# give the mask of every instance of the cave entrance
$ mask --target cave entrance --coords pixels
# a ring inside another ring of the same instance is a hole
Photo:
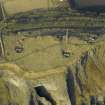
[[[47,90],[44,86],[37,86],[39,87],[35,87],[36,93],[41,97],[43,97],[53,105],[56,105],[56,103],[49,92]]]

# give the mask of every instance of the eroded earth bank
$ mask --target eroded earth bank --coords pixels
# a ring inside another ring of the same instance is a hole
[[[98,101],[98,97],[101,97],[99,101],[103,99],[103,103],[104,101],[105,85],[105,53],[105,45],[104,38],[100,38],[95,42],[91,44],[81,40],[77,38],[71,38],[70,41],[71,42],[68,46],[70,47],[71,54],[69,58],[65,58],[62,56],[61,49],[61,44],[59,45],[60,42],[54,38],[50,37],[50,41],[45,43],[47,43],[44,47],[52,43],[52,44],[56,43],[55,46],[51,47],[50,50],[46,49],[43,52],[43,56],[41,52],[38,52],[33,54],[40,57],[38,58],[33,58],[33,55],[30,55],[27,59],[33,59],[32,61],[29,60],[29,63],[34,61],[33,62],[32,66],[36,64],[41,64],[41,67],[37,66],[32,68],[30,64],[28,65],[28,60],[22,60],[18,59],[18,61],[12,60],[10,59],[11,55],[5,59],[8,61],[3,61],[0,65],[0,105],[93,105],[92,102],[94,103],[94,97],[97,97],[97,103]],[[36,42],[42,39],[38,38],[36,39],[25,39],[28,40],[28,45],[30,40],[35,42],[38,43]],[[53,66],[48,66],[48,69],[45,69],[47,65],[51,65]],[[45,37],[41,43],[44,43]],[[27,50],[27,47],[24,41],[24,47],[25,45]],[[57,65],[57,62],[59,62],[57,66],[56,64],[55,66],[55,62]],[[13,53],[12,55],[14,56],[15,57]],[[20,62],[23,62],[23,64],[21,63]],[[21,59],[20,55],[19,56]]]

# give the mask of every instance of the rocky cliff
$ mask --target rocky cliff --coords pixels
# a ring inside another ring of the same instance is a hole
[[[6,63],[1,63],[0,66],[0,105],[89,105],[91,101],[91,97],[97,97],[99,96],[104,97],[105,87],[104,81],[105,81],[104,73],[105,73],[104,69],[105,63],[105,58],[104,60],[105,52],[105,46],[104,38],[100,39],[98,39],[94,44],[90,45],[89,49],[86,48],[82,49],[84,51],[78,51],[82,53],[71,63],[69,63],[70,59],[66,61],[66,65],[59,67],[53,68],[48,70],[36,72],[32,70],[28,71],[23,68],[23,69],[14,64]],[[74,53],[73,57],[75,55],[75,51]]]

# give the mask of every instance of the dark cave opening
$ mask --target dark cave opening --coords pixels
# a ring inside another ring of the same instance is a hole
[[[49,92],[48,92],[44,86],[37,86],[39,87],[35,87],[36,93],[41,97],[43,97],[53,105],[56,105],[56,103]]]

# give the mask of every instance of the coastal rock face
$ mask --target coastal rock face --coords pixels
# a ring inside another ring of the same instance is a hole
[[[14,73],[10,71],[9,70],[9,69],[6,70],[5,68],[5,70],[1,69],[0,72],[0,105],[30,105],[32,104],[30,103],[35,103],[31,105],[37,105],[38,105],[36,100],[36,96],[35,93],[28,83],[26,83],[26,81],[24,79],[17,76],[18,74],[17,75]],[[34,98],[34,99],[31,98],[35,97]]]
[[[69,73],[68,84],[70,91],[69,89],[70,96],[69,94],[71,101],[72,105],[79,105],[83,104],[84,105],[84,104],[89,105],[92,101],[92,97],[97,97],[97,101],[99,97],[100,102],[101,101],[103,101],[102,103],[104,103],[104,98],[105,96],[104,97],[105,87],[104,89],[105,85],[104,82],[105,82],[104,78],[105,78],[104,76],[105,70],[104,71],[105,65],[104,55],[105,51],[104,53],[105,48],[103,43],[105,42],[101,42],[101,43],[96,44],[94,47],[87,52],[87,51],[81,56],[79,62],[78,60],[74,67],[69,68],[69,72],[67,73]]]
[[[44,77],[46,78],[39,79],[36,81],[40,81],[40,84],[36,83],[36,88],[35,88],[37,92],[37,93],[40,97],[44,97],[47,101],[51,103],[51,105],[71,105],[70,99],[69,99],[67,87],[66,80],[66,75],[62,73],[63,74],[55,74],[49,77],[49,76]],[[37,86],[37,84],[39,85],[41,86]]]
[[[59,67],[52,70],[50,70],[43,72],[26,71],[21,69],[17,66],[14,64],[8,64],[10,63],[2,64],[0,66],[0,105],[73,105],[90,104],[92,96],[97,97],[99,96],[104,97],[105,87],[105,83],[104,85],[105,79],[104,75],[105,71],[104,69],[105,63],[104,56],[105,50],[104,46],[104,42],[98,42],[100,43],[94,45],[88,50],[84,51],[77,61],[72,64],[69,64],[63,67]]]
[[[19,13],[13,16],[13,19],[11,16],[6,19],[6,21],[1,21],[1,24],[4,28],[1,27],[1,46],[0,50],[1,55],[0,60],[0,105],[99,105],[100,99],[102,104],[105,105],[105,94],[104,96],[105,88],[105,38],[103,34],[105,26],[105,14],[94,13],[92,14],[88,13],[84,14],[74,10],[72,12],[71,8],[68,8],[69,6],[68,2],[60,0],[52,0],[49,3],[50,0],[7,0],[0,5],[4,5],[3,10],[4,8],[4,15],[9,15]],[[59,8],[51,8],[55,6]],[[1,20],[4,16],[1,16]],[[93,1],[92,5],[95,3]],[[102,38],[98,37],[101,36]]]

